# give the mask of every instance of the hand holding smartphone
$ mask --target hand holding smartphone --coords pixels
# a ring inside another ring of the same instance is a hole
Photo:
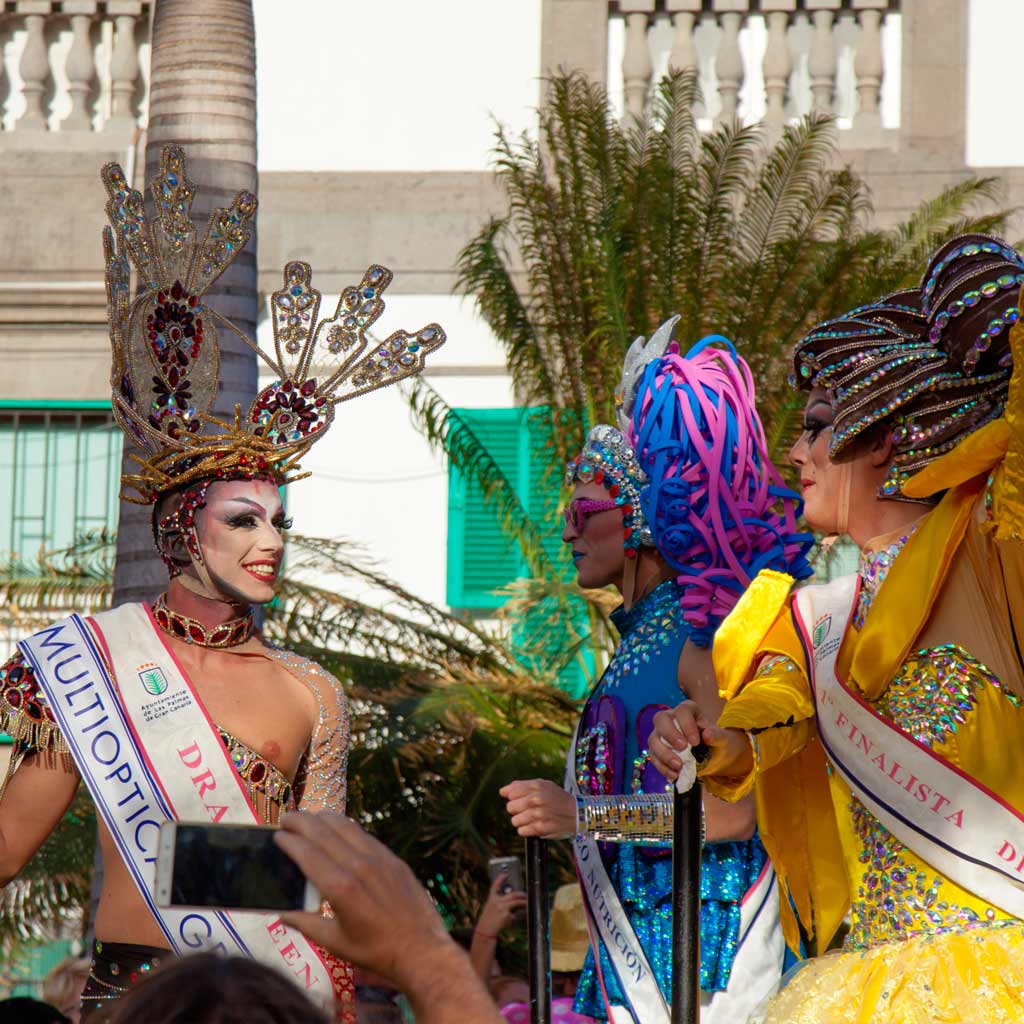
[[[321,900],[319,892],[298,867],[274,842],[275,827],[223,825],[185,822],[167,822],[160,829],[154,888],[155,903],[163,907],[192,907],[246,911],[319,910]]]
[[[522,869],[520,859],[515,856],[489,858],[488,864],[488,873],[492,884],[497,877],[503,873],[508,876],[498,892],[503,895],[511,891],[525,892]]]

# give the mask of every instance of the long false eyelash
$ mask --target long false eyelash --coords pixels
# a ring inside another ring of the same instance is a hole
[[[802,428],[805,433],[809,433],[812,437],[816,437],[821,434],[824,430],[830,428],[833,424],[820,421],[813,421],[805,420],[802,424]]]
[[[294,522],[293,517],[288,517],[274,523],[277,530],[283,532],[292,529]]]
[[[255,517],[250,513],[243,513],[231,517],[225,520],[226,525],[235,528],[242,528],[255,525]]]

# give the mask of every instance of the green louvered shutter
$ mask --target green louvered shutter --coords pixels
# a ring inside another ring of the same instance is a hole
[[[562,523],[558,510],[561,484],[560,466],[552,456],[550,420],[546,409],[459,409],[456,414],[475,434],[507,476],[527,512],[544,535],[544,550],[552,565],[568,579],[574,570],[561,539]],[[481,489],[453,467],[449,480],[449,505],[447,598],[452,607],[486,612],[499,608],[505,599],[495,591],[527,573],[518,545],[504,536],[495,510],[486,504]],[[571,638],[551,626],[557,602],[552,598],[545,600],[513,627],[512,641],[525,668],[538,670],[563,658]],[[587,675],[578,659],[561,671],[559,685],[577,697],[586,687]],[[578,630],[586,633],[586,613],[581,605]],[[586,664],[592,669],[589,649],[583,656]]]
[[[575,573],[568,549],[562,540],[563,521],[559,511],[559,501],[562,484],[564,459],[552,450],[552,431],[548,409],[532,409],[526,421],[529,457],[529,490],[525,503],[532,518],[544,531],[544,550],[551,564],[565,580],[573,580]],[[557,607],[555,598],[547,598],[532,610],[527,619],[519,628],[524,639],[535,652],[535,658],[549,664],[558,662],[566,657],[570,644],[578,644],[580,636],[586,636],[589,629],[585,607],[578,600],[578,614],[573,614],[573,624],[577,635],[575,639],[551,627],[551,618]],[[583,663],[577,657],[564,666],[559,675],[559,686],[575,697],[583,696],[588,686],[588,673],[593,672],[593,658],[588,646],[580,647]]]
[[[482,488],[453,466],[449,476],[449,496],[447,602],[454,608],[474,610],[494,610],[504,602],[504,597],[494,592],[522,575],[523,565],[518,546],[503,533],[495,509],[485,504]],[[527,446],[523,428],[524,410],[517,408],[495,409],[459,409],[454,412],[473,432],[509,480],[518,495],[522,496],[527,472]]]

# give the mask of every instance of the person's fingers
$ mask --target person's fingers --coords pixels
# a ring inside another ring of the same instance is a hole
[[[672,720],[678,731],[686,741],[684,745],[694,746],[700,743],[700,731],[694,719],[694,713],[700,710],[691,702],[680,706],[672,715]]]
[[[324,897],[329,900],[338,898],[337,890],[345,883],[347,871],[352,862],[339,857],[334,849],[317,841],[316,837],[311,838],[293,831],[279,830],[274,837],[275,842],[299,867],[307,878],[312,880]]]
[[[501,887],[508,877],[508,872],[503,870],[492,882],[490,888],[490,894],[493,895],[500,893]]]
[[[337,921],[315,913],[296,911],[287,911],[280,915],[282,922],[288,927],[296,929],[308,938],[325,948],[336,948],[339,936],[344,937],[343,930]]]
[[[654,718],[654,733],[662,743],[673,750],[683,750],[688,744],[685,736],[680,727],[675,713],[680,709],[660,711]]]
[[[678,771],[682,763],[677,753],[677,749],[663,736],[659,734],[654,734],[653,739],[657,740],[660,747],[659,755],[663,761]],[[649,742],[649,748],[653,745]],[[654,756],[653,750],[651,755]]]
[[[648,748],[652,762],[658,771],[669,781],[673,781],[678,775],[681,765],[679,759],[666,742],[662,742],[656,745],[650,742]]]
[[[531,808],[511,817],[511,823],[513,827],[518,829],[524,826],[531,825],[535,820],[535,816]]]
[[[335,850],[339,848],[356,850],[364,844],[359,841],[363,838],[369,838],[357,824],[343,815],[329,812],[316,813],[294,811],[283,814],[279,828],[286,833],[299,835],[320,846]]]
[[[539,823],[531,819],[523,822],[517,825],[513,821],[513,826],[521,837],[529,837],[538,836],[543,837],[544,833]]]
[[[515,780],[498,789],[499,794],[507,800],[519,798],[531,791],[534,787],[535,780]]]

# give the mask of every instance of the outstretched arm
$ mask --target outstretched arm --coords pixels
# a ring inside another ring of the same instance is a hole
[[[0,802],[0,886],[5,886],[17,876],[56,827],[71,804],[79,784],[79,775],[52,755],[33,752],[26,756],[8,784]]]
[[[31,669],[17,653],[0,670],[0,727],[15,739],[11,768],[0,790],[0,886],[6,885],[17,876],[57,825],[72,802],[79,783],[79,776],[61,737],[50,717]]]
[[[283,920],[329,951],[393,981],[408,998],[418,1024],[501,1024],[497,1009],[465,953],[452,941],[429,897],[406,864],[343,815],[286,814],[276,840],[329,901],[336,915],[332,918],[296,912],[283,915]]]

